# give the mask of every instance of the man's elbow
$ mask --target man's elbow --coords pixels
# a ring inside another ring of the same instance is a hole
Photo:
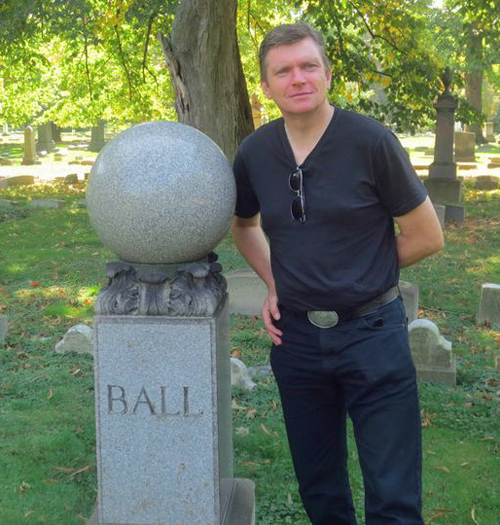
[[[444,247],[445,243],[444,236],[442,230],[440,229],[432,238],[429,243],[428,247],[429,251],[429,255],[431,255],[438,252],[439,251]]]

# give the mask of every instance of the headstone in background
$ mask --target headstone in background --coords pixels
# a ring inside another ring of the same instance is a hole
[[[59,209],[65,207],[65,202],[61,200],[49,199],[34,199],[27,203],[28,208],[45,209]]]
[[[13,165],[13,161],[10,159],[5,157],[1,157],[0,160],[0,165],[6,166],[10,166]]]
[[[65,176],[64,181],[67,184],[76,184],[79,182],[78,175],[76,174],[70,174]]]
[[[58,353],[66,353],[70,352],[94,354],[93,333],[93,328],[83,324],[79,324],[70,328],[65,334],[62,340],[57,343],[54,350]]]
[[[476,324],[479,326],[485,326],[485,325],[497,328],[500,328],[500,285],[491,283],[486,283],[482,285],[479,307],[476,316]]]
[[[40,155],[40,152],[51,152],[55,147],[55,143],[52,136],[52,125],[50,122],[45,124],[38,126],[38,140],[36,144],[36,150]]]
[[[445,227],[445,222],[446,206],[441,204],[433,203],[434,208],[436,212],[438,219],[442,229],[446,228]]]
[[[7,187],[5,186],[10,186],[27,185],[34,184],[35,177],[30,175],[20,175],[16,176],[8,177],[7,178],[0,180],[0,186]]]
[[[246,268],[228,272],[225,275],[228,285],[229,299],[229,312],[247,315],[259,315],[264,301],[267,294],[267,288],[265,284],[251,268]]]
[[[419,289],[418,285],[410,282],[399,280],[399,287],[403,301],[406,313],[408,319],[408,323],[412,322],[418,318]]]
[[[451,69],[447,68],[440,78],[446,88],[438,97],[434,107],[437,113],[437,120],[435,137],[434,160],[429,167],[429,176],[424,182],[432,202],[446,206],[451,205],[455,209],[461,205],[461,180],[456,178],[457,167],[453,157],[454,133],[454,114],[459,103],[450,90],[452,76]],[[450,215],[446,209],[445,220],[449,221]],[[458,219],[456,212],[451,214]]]
[[[245,364],[240,360],[236,358],[231,358],[231,385],[236,386],[248,391],[252,390],[256,385],[251,379],[249,372]]]
[[[212,250],[227,232],[235,204],[235,185],[230,165],[218,147],[205,135],[191,127],[171,122],[152,122],[135,126],[120,134],[101,151],[91,172],[87,197],[90,221],[106,245],[122,259],[107,265],[108,286],[102,289],[96,301],[95,334],[95,380],[98,469],[98,508],[90,522],[102,524],[250,525],[255,522],[253,482],[233,478],[231,391],[227,286]]]
[[[455,162],[475,162],[475,133],[471,132],[459,132],[455,131]]]
[[[9,324],[8,317],[5,315],[1,315],[0,313],[0,345],[3,345],[5,341],[8,336],[9,330]]]
[[[35,140],[34,131],[31,126],[26,126],[24,133],[24,156],[22,162],[23,165],[32,165],[36,164],[37,158]]]
[[[8,136],[10,135],[9,128],[8,124],[6,123],[5,122],[2,126],[2,135],[4,136]]]
[[[410,346],[417,373],[417,379],[421,381],[430,381],[447,384],[447,385],[456,386],[456,360],[452,354],[452,343],[441,336],[438,327],[431,321],[427,319],[419,319],[412,322],[409,326],[409,334]]]
[[[487,175],[480,176],[476,176],[474,186],[477,190],[489,191],[498,189],[500,185],[500,178],[495,176]]]
[[[494,123],[492,122],[486,122],[485,125],[485,137],[488,142],[495,142],[494,127]]]
[[[98,152],[104,147],[105,143],[105,120],[100,120],[98,126],[92,126],[91,131],[91,140],[88,147],[88,151]]]

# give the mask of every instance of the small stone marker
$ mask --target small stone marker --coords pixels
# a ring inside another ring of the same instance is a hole
[[[471,132],[461,132],[455,131],[455,162],[475,162],[475,133]]]
[[[257,385],[252,381],[246,366],[242,361],[236,358],[231,358],[231,386],[237,386],[246,390],[251,391]]]
[[[70,174],[66,176],[65,176],[64,180],[65,184],[71,185],[72,184],[76,184],[79,182],[78,175],[76,174]]]
[[[236,313],[244,315],[260,315],[260,311],[267,294],[267,288],[265,284],[251,268],[230,271],[225,275],[228,284],[229,300],[229,309],[230,313]]]
[[[247,369],[251,379],[264,379],[268,377],[272,374],[272,370],[270,365],[254,365],[256,366],[251,366],[247,367]]]
[[[34,129],[30,126],[26,126],[24,133],[24,144],[25,150],[24,157],[22,161],[22,165],[32,165],[36,164],[37,159]]]
[[[431,321],[427,319],[419,319],[412,322],[409,327],[409,332],[410,346],[417,373],[417,379],[421,381],[432,381],[447,384],[452,386],[456,386],[456,360],[452,355],[452,343],[441,336],[438,327]]]
[[[488,169],[496,169],[500,168],[500,163],[492,163],[494,162],[487,164]]]
[[[409,324],[415,320],[418,316],[419,288],[417,284],[405,281],[399,280],[399,288],[400,290]]]
[[[3,157],[1,158],[0,159],[0,165],[9,166],[13,165],[13,161],[7,158]]]
[[[59,209],[65,207],[65,202],[60,200],[50,199],[34,199],[26,205],[30,208],[55,209]]]
[[[499,188],[500,184],[500,179],[497,177],[489,175],[483,175],[475,177],[475,183],[474,187],[478,190],[489,191],[494,190]]]
[[[494,127],[494,123],[492,122],[486,122],[485,125],[485,139],[489,142],[495,142]]]
[[[94,354],[93,329],[85,324],[79,324],[70,328],[66,333],[61,341],[56,344],[55,349],[56,353],[66,353],[70,352]]]
[[[8,317],[5,315],[0,315],[0,345],[3,345],[8,335],[9,331],[9,326]]]
[[[486,283],[482,285],[480,301],[478,311],[476,317],[476,324],[479,326],[483,326],[488,325],[493,327],[500,328],[500,285],[491,283]]]

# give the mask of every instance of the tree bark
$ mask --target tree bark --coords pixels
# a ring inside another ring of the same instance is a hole
[[[158,35],[175,90],[175,104],[179,122],[193,126],[206,134],[216,142],[231,162],[241,140],[253,130],[253,124],[249,99],[239,53],[236,30],[236,16],[237,0],[182,0],[178,7],[170,36]]]
[[[482,34],[477,32],[477,28],[473,25],[470,30],[469,35],[469,40],[467,48],[468,60],[472,65],[472,69],[465,75],[466,89],[466,98],[470,105],[480,114],[482,113],[482,92],[483,70],[477,65],[481,63],[482,55]],[[488,143],[484,136],[481,122],[475,122],[466,126],[465,130],[476,134],[476,143],[481,144]]]

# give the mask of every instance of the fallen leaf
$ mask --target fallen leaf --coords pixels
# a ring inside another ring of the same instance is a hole
[[[247,419],[254,419],[257,411],[256,409],[249,409],[246,415]]]
[[[69,372],[73,375],[76,376],[78,375],[82,375],[82,373],[81,369],[76,369],[76,370]]]
[[[75,469],[74,467],[55,467],[55,470],[68,473],[72,473]]]
[[[26,518],[30,515],[36,512],[34,510],[30,510],[26,512],[24,516]]]
[[[24,495],[25,494],[27,490],[31,488],[31,485],[28,483],[23,481],[19,486],[19,488],[20,492]]]
[[[440,470],[448,474],[450,473],[450,470],[445,466],[437,466],[439,467],[434,467],[438,470]]]
[[[240,426],[235,429],[235,434],[239,436],[245,436],[249,435],[249,429],[246,427]]]
[[[495,437],[493,436],[486,436],[481,439],[484,441],[494,441],[495,439]]]
[[[260,426],[261,429],[263,433],[267,435],[271,435],[271,433],[264,424],[265,423],[261,423]]]
[[[436,452],[435,452],[431,450],[427,450],[426,453],[430,455],[436,455]]]
[[[54,390],[53,389],[49,389],[47,397],[48,400],[52,399],[54,392]]]
[[[240,357],[242,356],[242,352],[239,350],[234,350],[232,351],[231,352],[231,357],[236,357],[234,358]]]
[[[469,462],[464,462],[459,466],[464,467],[469,465]]]
[[[231,404],[231,408],[234,410],[246,410],[246,408],[238,404],[235,399],[233,399]]]
[[[473,405],[473,403],[471,402],[465,402],[467,403],[463,403],[463,406],[467,408],[471,408]]]
[[[77,470],[71,474],[68,478],[69,479],[88,470],[89,468],[89,466],[84,466],[86,467],[83,467],[78,470]]]
[[[59,481],[54,479],[48,478],[47,479],[43,479],[42,482],[43,483],[59,483]]]
[[[293,505],[293,501],[290,491],[287,495],[287,503],[290,507],[291,506]]]
[[[474,523],[478,524],[477,519],[476,520],[477,516],[476,509],[474,508],[472,508],[471,513],[471,517],[474,522]]]
[[[450,513],[453,513],[454,511],[450,509],[433,509],[434,514],[427,520],[427,523],[430,523],[443,516]]]
[[[37,287],[41,284],[37,281],[30,281],[29,284],[29,286],[33,287]]]
[[[252,461],[246,461],[242,463],[243,465],[248,466],[257,466],[258,464],[258,462]]]

